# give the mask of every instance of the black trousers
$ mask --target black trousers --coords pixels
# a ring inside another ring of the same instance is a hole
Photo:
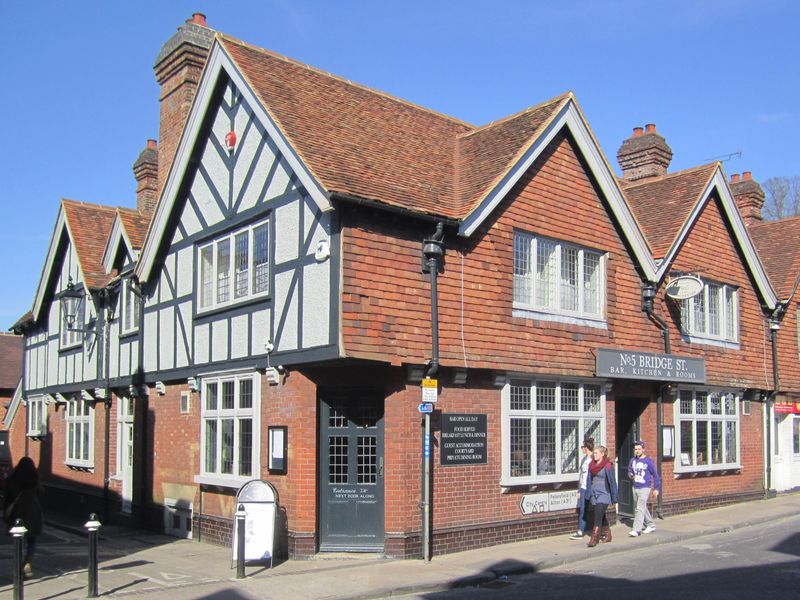
[[[592,520],[587,517],[587,522],[593,522],[593,527],[606,527],[610,525],[606,516],[606,512],[608,508],[609,504],[601,504],[597,504],[591,505],[593,516]]]

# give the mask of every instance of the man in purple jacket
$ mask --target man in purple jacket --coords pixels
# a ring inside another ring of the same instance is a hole
[[[638,537],[642,532],[651,533],[656,530],[655,523],[648,508],[648,500],[652,489],[653,494],[657,499],[661,486],[656,466],[652,459],[646,456],[646,445],[644,441],[638,439],[634,444],[634,456],[630,461],[628,467],[628,477],[633,481],[633,491],[635,503],[635,516],[632,529],[628,535],[632,537]]]

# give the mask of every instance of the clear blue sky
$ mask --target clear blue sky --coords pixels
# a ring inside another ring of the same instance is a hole
[[[0,145],[0,278],[4,291],[0,305],[0,326],[5,329],[32,306],[61,197],[126,207],[135,205],[135,185],[131,168],[146,140],[158,134],[158,91],[151,66],[161,46],[193,12],[204,12],[211,28],[480,126],[572,89],[613,167],[618,147],[635,126],[653,122],[675,152],[671,170],[687,168],[741,150],[742,156],[723,163],[728,174],[749,170],[761,181],[773,176],[800,174],[800,4],[794,0],[587,0],[333,1],[291,0],[45,1],[11,2],[0,2],[0,48],[3,79],[0,110],[5,119],[5,138]]]

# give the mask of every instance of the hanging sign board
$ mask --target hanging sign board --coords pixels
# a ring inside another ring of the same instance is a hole
[[[440,462],[441,466],[455,466],[487,463],[487,414],[442,414],[441,429]]]
[[[422,380],[422,403],[436,403],[438,399],[438,379],[426,379],[428,378]]]
[[[668,283],[665,289],[665,294],[670,298],[677,301],[689,299],[697,295],[703,290],[704,284],[697,276],[689,275],[672,278]]]

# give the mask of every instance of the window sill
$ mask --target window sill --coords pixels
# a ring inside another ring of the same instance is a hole
[[[719,339],[707,338],[683,333],[682,336],[683,341],[692,344],[712,346],[734,350],[740,350],[740,343]]]
[[[248,298],[230,302],[220,306],[215,306],[211,308],[197,308],[195,312],[195,319],[201,319],[253,304],[261,302],[267,302],[271,299],[271,295],[267,292],[260,295],[254,296]],[[199,300],[195,297],[195,305],[199,304]]]
[[[609,329],[606,320],[583,317],[565,315],[554,313],[549,313],[527,308],[514,307],[512,311],[512,317],[553,322],[605,330]]]
[[[196,475],[194,478],[195,483],[202,485],[212,486],[216,487],[234,489],[238,490],[243,485],[249,481],[257,478],[253,477],[245,477],[209,474],[204,474],[202,475]]]
[[[137,328],[135,329],[123,331],[120,334],[120,339],[122,339],[132,337],[138,334],[139,333],[139,329]]]
[[[724,474],[727,472],[740,472],[742,468],[740,464],[730,464],[726,465],[721,465],[694,467],[680,467],[674,469],[674,478],[685,477],[689,477],[710,476],[714,474]]]
[[[504,488],[512,488],[546,486],[558,489],[566,484],[573,484],[577,481],[578,473],[558,476],[528,477],[513,477],[501,478],[499,485]]]
[[[40,440],[41,440],[46,437],[47,437],[47,432],[41,431],[43,432],[30,432],[26,433],[26,437],[33,439]]]
[[[94,473],[94,464],[82,464],[72,463],[66,462],[65,464],[68,469],[83,472]]]

